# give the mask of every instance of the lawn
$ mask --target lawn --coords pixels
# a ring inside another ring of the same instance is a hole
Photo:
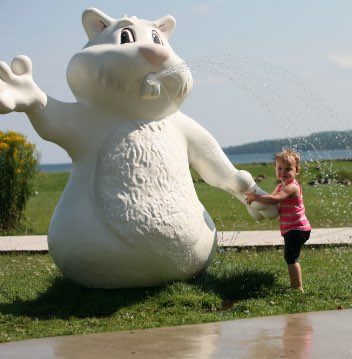
[[[169,283],[163,287],[113,290],[99,290],[82,288],[62,277],[49,255],[36,253],[28,254],[0,254],[0,341],[7,341],[52,336],[198,323],[261,316],[352,307],[352,247],[323,247],[319,248],[303,248],[301,260],[305,290],[304,294],[289,289],[288,276],[281,249],[258,250],[254,249],[240,251],[219,249],[210,267],[200,276],[189,281]],[[352,226],[352,186],[339,185],[334,179],[344,178],[352,179],[352,163],[348,161],[329,161],[305,164],[301,180],[303,187],[308,217],[314,227],[335,227]],[[256,222],[250,218],[244,206],[224,191],[208,186],[193,172],[195,186],[198,196],[216,223],[218,230],[255,230],[278,229],[277,220]],[[69,173],[39,173],[36,186],[37,195],[30,199],[26,209],[25,220],[12,234],[46,234],[53,211],[68,179]],[[254,164],[237,166],[252,173],[261,187],[270,192],[275,185],[273,164]],[[308,183],[314,180],[329,183],[313,186]]]
[[[48,254],[22,254],[0,255],[0,338],[1,342],[42,337],[178,325],[310,311],[352,308],[352,248],[346,247],[313,249],[305,248],[302,252],[301,262],[303,270],[305,293],[290,290],[286,266],[282,257],[282,250],[273,249],[262,251],[251,250],[239,251],[219,251],[211,266],[201,276],[185,282],[174,282],[158,288],[150,288],[107,290],[86,289],[78,286],[62,277]]]

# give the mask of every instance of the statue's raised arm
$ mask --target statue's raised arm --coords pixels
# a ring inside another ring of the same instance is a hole
[[[258,202],[254,202],[249,206],[246,201],[245,197],[245,193],[249,191],[255,191],[259,194],[267,193],[257,186],[252,176],[249,172],[242,170],[238,170],[229,160],[213,136],[196,122],[185,116],[180,116],[179,120],[180,126],[183,130],[187,138],[189,158],[190,164],[208,184],[222,189],[230,193],[241,201],[246,206],[249,213],[255,220],[261,220],[265,218],[271,219],[277,217],[279,208],[275,205],[264,205]]]

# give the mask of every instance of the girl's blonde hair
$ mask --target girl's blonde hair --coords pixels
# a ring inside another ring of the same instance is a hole
[[[295,164],[297,173],[301,172],[300,171],[300,157],[299,153],[292,149],[288,148],[283,148],[283,150],[275,155],[275,161],[281,160],[285,162],[289,159],[293,160]]]

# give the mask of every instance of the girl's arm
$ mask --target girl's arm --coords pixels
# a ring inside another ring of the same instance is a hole
[[[282,202],[285,198],[296,196],[299,194],[299,190],[297,186],[293,185],[289,185],[285,187],[284,187],[282,191],[278,192],[276,187],[272,194],[260,195],[259,195],[254,192],[249,192],[245,193],[247,202],[249,205],[254,201],[269,205],[274,204],[278,204]]]

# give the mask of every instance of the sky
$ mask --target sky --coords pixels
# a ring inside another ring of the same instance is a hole
[[[198,1],[173,0],[148,2],[144,0],[130,0],[126,2],[107,0],[77,0],[71,1],[23,0],[13,1],[1,0],[0,25],[0,60],[9,63],[16,55],[24,54],[32,58],[34,79],[44,92],[60,101],[71,102],[76,101],[66,82],[66,67],[72,56],[86,44],[87,38],[81,23],[82,11],[94,6],[116,20],[126,14],[149,20],[155,20],[165,15],[173,15],[176,19],[176,28],[169,41],[177,54],[190,66],[194,79],[194,88],[180,109],[208,130],[217,140],[222,147],[234,146],[254,141],[307,135],[321,131],[352,129],[352,104],[350,97],[352,86],[352,0],[220,0]],[[24,113],[12,113],[0,116],[0,131],[13,130],[26,135],[29,141],[35,144],[41,155],[41,164],[70,163],[70,158],[63,149],[52,143],[42,140],[35,131]]]

